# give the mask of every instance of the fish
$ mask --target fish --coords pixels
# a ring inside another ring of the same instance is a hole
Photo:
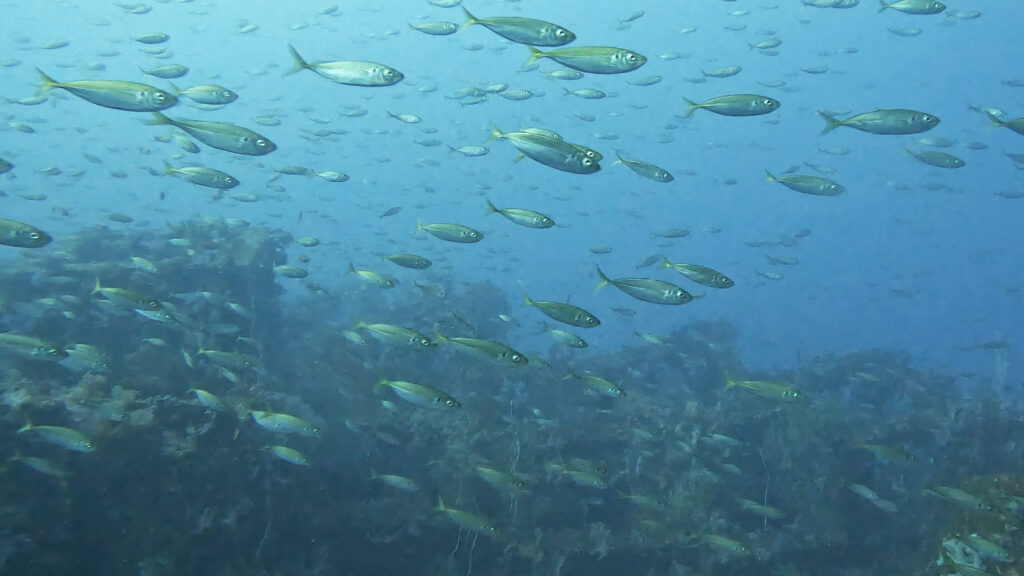
[[[727,379],[725,390],[729,390],[733,388],[742,388],[762,397],[774,400],[790,402],[802,401],[805,397],[801,392],[785,384],[781,383],[765,381],[750,381],[752,380],[739,381]]]
[[[704,534],[700,536],[701,541],[710,547],[721,552],[734,555],[746,555],[750,554],[749,548],[745,545],[735,540],[718,535],[710,534]]]
[[[697,103],[684,97],[684,101],[688,104],[688,110],[683,118],[689,118],[697,109],[703,109],[720,115],[736,117],[755,116],[768,114],[774,112],[782,105],[779,101],[769,97],[753,94],[734,94],[713,98],[701,103]]]
[[[422,230],[427,232],[439,239],[450,242],[459,243],[475,243],[481,241],[484,237],[483,233],[467,226],[451,223],[434,223],[424,225],[417,219],[417,233]]]
[[[498,470],[484,466],[476,466],[472,468],[472,472],[487,483],[499,490],[515,493],[520,493],[525,492],[528,488],[528,484],[526,480],[518,475]]]
[[[147,69],[140,68],[141,71],[146,74],[163,79],[172,79],[179,78],[188,74],[189,68],[186,66],[178,64],[171,64],[167,65],[161,66],[155,68]]]
[[[91,345],[78,343],[67,346],[63,349],[66,355],[62,362],[65,366],[73,369],[97,372],[104,372],[110,368],[110,361],[108,356],[96,347]]]
[[[364,280],[381,288],[394,288],[396,285],[395,281],[373,271],[356,269],[351,262],[348,268],[348,273],[355,274]]]
[[[404,76],[401,72],[383,64],[373,62],[357,61],[341,61],[309,63],[303,59],[294,47],[289,43],[289,49],[294,61],[294,66],[285,75],[293,74],[303,70],[310,70],[324,78],[339,84],[364,87],[384,87],[393,85],[403,80]]]
[[[0,333],[0,349],[17,354],[25,358],[36,359],[58,362],[67,358],[67,352],[58,346],[44,340],[31,336],[14,333]]]
[[[267,411],[250,411],[249,413],[254,422],[258,425],[273,432],[277,432],[300,435],[310,437],[319,437],[320,433],[320,429],[307,421],[297,417],[286,414]]]
[[[600,289],[608,285],[612,285],[636,299],[657,304],[674,305],[681,305],[691,301],[694,297],[685,290],[671,283],[661,280],[642,278],[622,278],[614,280],[605,275],[601,269],[597,267],[600,280],[596,289]]]
[[[29,422],[25,422],[27,423],[16,432],[19,434],[32,431],[48,442],[65,449],[78,452],[89,453],[95,451],[95,446],[90,439],[80,432],[71,428],[56,426],[36,426]]]
[[[190,388],[189,391],[193,393],[200,405],[209,410],[218,411],[226,411],[227,408],[223,401],[215,395],[205,390],[196,388]]]
[[[685,277],[699,284],[720,289],[726,289],[734,286],[734,282],[730,278],[711,268],[694,264],[673,263],[669,261],[667,257],[662,256],[663,264],[662,268],[671,268],[675,270]]]
[[[463,529],[488,536],[494,536],[498,535],[499,531],[492,521],[481,516],[451,508],[446,506],[441,496],[439,494],[437,510],[445,514],[450,520]]]
[[[258,156],[269,154],[277,149],[276,145],[269,139],[252,130],[231,124],[225,123],[183,119],[172,119],[159,112],[154,112],[154,118],[149,123],[153,125],[171,125],[180,129],[196,139],[214,148],[243,155]]]
[[[521,353],[502,343],[490,340],[465,337],[448,337],[437,331],[436,336],[437,341],[443,343],[449,343],[456,346],[461,350],[482,359],[498,365],[507,366],[523,366],[529,363],[528,358]]]
[[[240,184],[238,180],[229,174],[216,169],[200,166],[188,166],[180,168],[176,168],[168,163],[165,163],[164,175],[174,175],[194,184],[206,187],[223,190],[234,188]]]
[[[527,68],[539,59],[548,58],[564,66],[584,73],[601,74],[611,74],[628,73],[641,67],[647,62],[647,58],[641,54],[622,48],[598,46],[582,46],[559,48],[551,51],[545,52],[531,46],[526,46],[531,53],[525,65]]]
[[[300,267],[287,265],[279,265],[274,267],[274,271],[278,274],[287,278],[298,279],[306,278],[308,275],[308,271]]]
[[[193,86],[181,91],[171,83],[176,97],[186,97],[198,103],[212,105],[225,105],[233,102],[238,99],[238,94],[222,86],[214,84],[205,84]]]
[[[766,170],[767,179],[768,183],[778,182],[790,189],[804,194],[820,196],[835,196],[840,194],[845,191],[845,187],[838,183],[829,179],[816,176],[795,174],[778,177],[774,176]]]
[[[492,126],[490,140],[503,139],[511,143],[521,154],[549,167],[566,172],[578,174],[591,174],[600,170],[600,166],[585,147],[581,148],[545,133],[532,129],[525,129],[518,132],[503,133],[497,126]]]
[[[510,41],[531,46],[562,46],[577,39],[574,33],[556,24],[536,19],[520,17],[496,17],[478,18],[474,16],[463,6],[463,11],[467,21],[460,27],[460,31],[472,25],[481,25],[502,37]]]
[[[431,348],[435,345],[430,338],[423,334],[415,330],[395,325],[378,323],[370,324],[359,322],[355,328],[365,330],[373,337],[381,342],[406,346],[413,349],[420,350],[426,350]]]
[[[931,150],[914,150],[904,147],[905,152],[921,162],[938,168],[953,169],[964,167],[966,164],[964,160],[954,155],[947,153]]]
[[[0,174],[6,173],[10,171],[14,168],[14,165],[8,161],[4,159],[0,158]]]
[[[785,517],[785,514],[780,510],[771,506],[753,501],[748,499],[737,498],[737,503],[739,503],[742,509],[753,513],[768,519],[781,519]]]
[[[119,304],[133,309],[157,311],[164,309],[163,304],[155,299],[145,294],[133,290],[102,286],[98,278],[96,278],[91,294],[99,294]]]
[[[981,537],[977,534],[970,534],[959,537],[965,543],[980,556],[985,559],[1001,563],[1012,563],[1014,560],[1010,553],[1004,548],[996,543]]]
[[[271,454],[284,461],[289,463],[301,466],[309,466],[310,463],[307,457],[301,452],[289,447],[278,445],[270,445],[265,447]]]
[[[371,468],[370,480],[378,480],[399,490],[410,492],[414,492],[420,490],[415,481],[410,478],[404,476],[388,474],[378,474],[375,470]]]
[[[489,199],[486,200],[488,207],[488,213],[496,213],[500,214],[510,221],[524,227],[540,229],[552,228],[556,223],[549,217],[541,213],[526,209],[510,208],[498,209]]]
[[[424,269],[428,268],[432,265],[432,261],[425,257],[419,255],[406,253],[386,255],[384,257],[395,264],[406,268],[415,269]]]
[[[586,386],[592,390],[602,395],[614,398],[626,398],[626,392],[620,387],[614,383],[606,379],[588,374],[579,374],[571,370],[563,380],[568,379],[577,379],[583,381]]]
[[[607,95],[605,92],[597,89],[585,89],[571,90],[567,88],[563,88],[565,95],[573,95],[585,99],[604,99]]]
[[[566,303],[550,301],[536,301],[530,298],[529,295],[524,293],[524,306],[528,307],[530,306],[535,307],[550,318],[563,323],[583,328],[591,328],[599,326],[601,323],[599,319],[589,312],[579,307]]]
[[[444,392],[424,385],[403,381],[382,379],[376,384],[377,388],[385,386],[393,390],[398,397],[410,403],[424,407],[440,407],[452,409],[460,408],[462,404]]]
[[[429,35],[436,35],[440,36],[453,34],[459,31],[460,27],[457,23],[445,21],[436,21],[415,25],[408,23],[409,27],[413,29]]]
[[[881,135],[906,135],[922,133],[935,128],[941,121],[938,117],[929,113],[908,109],[880,109],[853,116],[844,120],[840,120],[823,111],[817,112],[827,123],[821,134],[826,134],[839,127],[846,126],[864,132]]]
[[[635,173],[650,180],[658,182],[667,183],[674,181],[674,176],[664,169],[652,164],[638,160],[632,160],[623,158],[620,151],[616,151],[617,160],[616,164],[620,163],[625,165]]]
[[[551,335],[556,341],[567,346],[578,349],[588,348],[588,344],[583,338],[573,333],[545,326],[544,331]]]
[[[38,228],[26,223],[10,219],[0,218],[0,245],[22,248],[40,248],[50,243],[54,239],[50,235]]]
[[[929,15],[941,13],[946,9],[946,5],[936,0],[897,0],[893,2],[887,2],[884,0],[879,0],[880,4],[879,13],[890,8],[909,14],[916,15]]]
[[[172,107],[177,103],[177,97],[163,90],[146,84],[133,82],[104,80],[90,80],[63,82],[56,81],[41,70],[37,69],[43,83],[39,94],[43,94],[55,88],[63,89],[88,102],[111,109],[139,112],[155,112]]]
[[[154,45],[163,43],[170,39],[169,35],[165,33],[148,33],[131,38],[135,41],[144,44]]]
[[[196,353],[196,357],[203,357],[217,365],[230,369],[249,369],[256,370],[259,366],[259,359],[252,355],[243,353],[212,350],[206,350],[200,347]]]
[[[1003,120],[997,115],[990,110],[986,110],[985,112],[993,123],[993,127],[1005,127],[1019,134],[1024,135],[1024,117],[1011,120]]]
[[[742,71],[742,66],[726,66],[728,67],[719,68],[708,72],[701,70],[704,77],[724,78],[734,76]]]

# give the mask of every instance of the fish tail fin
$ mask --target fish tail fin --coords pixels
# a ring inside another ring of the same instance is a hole
[[[600,280],[598,285],[595,290],[595,292],[603,288],[608,285],[614,282],[605,274],[603,272],[599,266],[597,268]]]
[[[765,170],[765,173],[767,178],[767,182],[769,183],[773,183],[778,181],[778,179],[767,170]]]
[[[94,286],[91,292],[90,291],[90,296],[95,294],[101,292],[103,288],[98,277],[94,278]]]
[[[448,509],[445,505],[443,498],[439,493],[438,498],[438,504],[436,510],[442,512],[446,512]]]
[[[375,469],[372,466],[370,469],[370,480],[376,480],[379,476]]]
[[[826,127],[822,130],[821,135],[826,134],[837,128],[842,125],[842,121],[822,111],[818,111],[818,114],[827,122]]]
[[[726,385],[724,389],[727,390],[739,386],[739,381],[733,380],[730,376],[726,376]]]
[[[176,170],[170,163],[166,162],[164,162],[164,170],[163,175],[168,175],[173,174]]]
[[[354,267],[354,264],[350,261],[347,271],[347,273],[351,274],[353,273],[357,273],[357,271]]]
[[[524,291],[524,298],[523,307],[528,307],[536,305],[535,301],[530,298],[527,292]]]
[[[989,127],[990,130],[999,127],[1003,126],[1007,123],[1002,120],[995,114],[988,110],[985,110],[985,113],[992,122],[992,123]]]
[[[171,87],[172,91],[172,94],[176,97],[180,96],[182,92],[181,91],[179,87],[177,86],[172,82],[168,82],[168,83]]]
[[[60,87],[61,86],[59,82],[55,80],[40,69],[36,68],[37,72],[38,72],[43,83],[38,93],[39,94],[43,94],[54,88]]]
[[[568,95],[573,93],[574,92],[566,87],[563,87],[564,95]]]
[[[485,198],[488,208],[487,213],[489,214],[494,213],[498,213],[501,211],[487,198]]]
[[[419,232],[423,230],[424,228],[420,219],[418,217],[417,219],[416,226],[416,230],[414,234],[414,238],[419,236]]]
[[[673,267],[673,263],[671,263],[669,259],[666,256],[662,255],[662,268],[669,268]]]
[[[26,417],[26,423],[22,427],[18,429],[16,433],[20,434],[26,432],[30,431],[34,429],[32,422]]]
[[[687,103],[688,109],[685,115],[684,114],[684,119],[692,116],[695,111],[701,107],[701,105],[683,96],[683,100]]]
[[[489,137],[488,142],[499,139],[504,138],[505,134],[498,128],[496,124],[492,123],[491,132]]]
[[[147,124],[152,125],[175,125],[175,122],[170,118],[160,112],[153,112],[153,116],[150,120],[146,121]]]
[[[297,73],[305,69],[309,69],[310,67],[307,61],[304,60],[294,47],[293,45],[289,44],[288,47],[293,60],[293,67],[286,72],[285,76]]]
[[[444,335],[440,330],[439,324],[435,323],[434,328],[435,335],[435,339],[439,342],[446,342],[450,341],[449,338]]]
[[[548,56],[547,54],[540,50],[532,46],[527,46],[530,52],[530,56],[529,57],[524,65],[524,68],[529,66],[535,63],[537,59],[543,58]]]
[[[463,4],[462,9],[464,14],[467,20],[460,28],[460,30],[464,29],[474,24],[479,24],[480,20],[470,13],[467,8]]]
[[[877,12],[881,12],[889,8],[892,5],[886,3],[885,0],[880,0],[880,6]]]

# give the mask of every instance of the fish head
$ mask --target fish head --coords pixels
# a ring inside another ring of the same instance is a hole
[[[633,70],[645,64],[647,60],[643,55],[627,50],[621,50],[612,56],[612,59],[618,67],[624,70]]]
[[[940,119],[936,116],[928,113],[923,112],[915,115],[911,121],[923,127],[933,128],[940,123]],[[942,7],[941,3],[935,2],[935,3]]]
[[[159,89],[141,89],[136,94],[136,99],[141,103],[143,103],[154,110],[162,110],[174,106],[177,102],[177,97],[169,93]]]
[[[582,326],[589,327],[595,327],[601,324],[600,323],[599,319],[589,313],[585,312],[581,312],[576,318],[577,322]]]
[[[461,403],[456,400],[452,398],[448,397],[449,398],[439,398],[437,403],[443,404],[444,407],[449,408],[456,409],[461,407]]]
[[[263,137],[251,138],[247,136],[240,136],[238,143],[240,149],[248,150],[252,155],[261,155],[268,154],[277,149],[276,145],[268,139]]]
[[[764,111],[769,112],[773,111],[777,109],[781,106],[781,102],[769,97],[765,97],[757,102],[758,107]]]
[[[404,79],[404,75],[399,71],[389,67],[381,65],[372,68],[370,72],[371,76],[377,79],[380,85],[392,85],[399,82]]]
[[[465,230],[459,235],[464,239],[472,242],[476,242],[482,240],[482,234],[475,230]]]

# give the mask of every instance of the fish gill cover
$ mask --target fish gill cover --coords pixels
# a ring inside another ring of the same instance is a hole
[[[0,169],[0,574],[524,574],[910,574],[1019,575],[1024,501],[1021,364],[1020,196],[1024,196],[1024,78],[1015,41],[1024,6],[970,1],[740,0],[652,3],[424,0],[372,1],[345,4],[170,2],[15,3],[5,8],[2,65]]]

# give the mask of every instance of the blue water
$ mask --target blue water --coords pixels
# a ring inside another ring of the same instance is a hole
[[[869,0],[852,9],[817,9],[793,0],[755,0],[647,3],[474,1],[469,7],[478,16],[515,15],[555,21],[577,34],[573,44],[626,47],[649,58],[640,70],[567,82],[543,76],[561,67],[548,59],[526,71],[527,49],[476,25],[444,38],[416,32],[406,24],[440,20],[463,22],[462,12],[415,1],[342,3],[331,15],[318,13],[327,3],[153,2],[145,14],[129,14],[123,2],[5,2],[0,48],[1,103],[0,156],[16,167],[0,177],[2,217],[30,223],[54,235],[54,242],[31,255],[59,260],[74,234],[100,226],[142,235],[191,218],[239,218],[255,226],[320,238],[316,249],[287,245],[288,264],[306,253],[310,278],[327,291],[318,321],[347,328],[362,318],[368,288],[346,271],[350,263],[393,276],[400,286],[375,298],[378,306],[434,318],[461,310],[459,302],[424,303],[413,282],[426,279],[462,288],[480,285],[499,292],[480,323],[506,313],[520,322],[504,338],[528,355],[549,356],[550,337],[538,333],[543,315],[519,306],[525,289],[534,299],[568,301],[596,313],[603,325],[584,334],[591,345],[571,362],[583,366],[642,343],[634,332],[667,334],[712,321],[735,329],[737,361],[752,375],[788,372],[817,357],[879,350],[907,356],[913,365],[945,375],[970,391],[996,381],[1019,394],[1023,316],[1020,228],[1022,177],[1005,152],[1024,153],[1024,136],[996,127],[970,105],[999,108],[1011,119],[1024,116],[1024,76],[1018,40],[1024,9],[1018,2],[952,1],[943,15],[915,16],[878,8]],[[239,93],[238,102],[206,112],[183,98],[168,116],[236,123],[267,135],[279,148],[265,157],[240,156],[201,145],[200,155],[183,154],[167,137],[171,128],[146,125],[149,114],[100,108],[57,89],[35,107],[15,103],[38,92],[38,68],[60,81],[95,79],[132,80],[170,89],[170,83],[139,71],[169,62],[191,68],[176,86],[218,83]],[[604,153],[601,172],[585,176],[560,172],[517,156],[509,142],[487,140],[493,124],[504,130],[545,127]],[[847,116],[881,108],[915,108],[941,117],[938,128],[916,136],[879,136],[842,128],[823,136],[819,109]],[[334,84],[306,70],[290,76],[289,42],[310,62],[359,59],[386,63],[406,75],[398,85],[371,89]],[[679,308],[639,302],[611,287],[597,291],[597,265],[614,278],[639,276],[668,280],[702,296]],[[698,101],[733,93],[765,94],[783,103],[770,115],[736,119],[699,110],[687,120],[685,98]],[[658,268],[635,269],[641,260],[659,252],[673,261],[713,266],[736,281],[727,291],[705,288]],[[161,173],[164,163],[204,165],[226,171],[243,182],[226,197]],[[778,176],[791,167],[839,181],[847,190],[837,197],[807,196],[765,181],[765,169]],[[927,148],[915,138],[948,138],[967,166],[953,171],[925,166],[902,150]],[[416,231],[416,221],[468,224],[486,234],[479,244],[448,244]],[[546,231],[523,228],[486,211],[486,197],[500,207],[529,208],[551,216],[559,225]],[[535,93],[528,101],[510,101],[493,94],[481,104],[465,105],[455,98],[459,90],[499,83]],[[616,150],[670,170],[676,180],[667,184],[646,180],[614,162]],[[351,179],[341,184],[288,175],[272,181],[287,191],[267,189],[275,170],[293,165],[345,172]],[[428,272],[395,268],[376,254],[414,251],[435,260]],[[142,53],[133,36],[157,31],[169,34],[166,61]],[[489,155],[473,158],[414,143],[430,137],[452,146],[487,145]],[[278,278],[288,301],[306,307],[304,283]],[[735,77],[702,81],[702,71],[733,65],[744,67]],[[563,89],[599,88],[610,96],[596,101],[563,95]],[[773,56],[747,46],[771,36],[784,40]],[[16,265],[28,251],[2,246],[0,260]],[[690,236],[670,241],[651,232],[686,227]],[[422,116],[421,124],[402,124],[387,112]],[[918,26],[921,35],[901,38],[887,30]],[[773,265],[765,254],[799,259],[795,266]],[[646,88],[628,83],[652,74],[664,79]],[[645,15],[625,26],[617,21],[641,7]],[[257,203],[231,200],[234,193],[257,193]],[[310,129],[344,130],[345,134],[317,138]],[[252,119],[272,114],[281,124],[261,126]],[[953,11],[981,11],[977,19],[958,19]],[[835,173],[819,174],[802,163],[830,166]],[[131,224],[112,223],[109,213],[130,215]],[[349,106],[367,110],[362,117],[341,116]],[[832,146],[850,149],[841,157],[820,152]],[[5,318],[0,331],[27,331]],[[403,207],[396,216],[378,217],[393,205]],[[19,132],[9,122],[28,124],[34,133]],[[611,310],[621,306],[637,311],[626,317]],[[128,251],[147,258],[145,243]],[[380,370],[366,360],[367,377]],[[800,71],[825,66],[825,74]]]

